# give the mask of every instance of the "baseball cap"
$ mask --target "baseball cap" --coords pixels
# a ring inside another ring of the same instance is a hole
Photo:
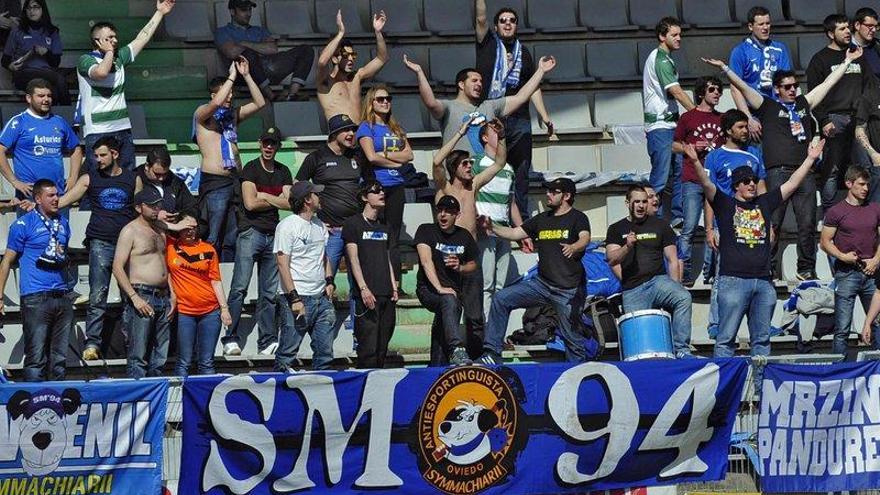
[[[238,7],[256,7],[256,5],[253,1],[249,0],[229,0],[228,5],[228,9],[232,9]]]
[[[276,143],[280,144],[282,139],[280,132],[276,127],[269,127],[264,131],[260,137],[259,142],[268,141],[272,141]]]
[[[551,190],[558,191],[562,193],[569,193],[573,195],[576,194],[576,189],[575,185],[573,181],[567,178],[558,178],[544,184],[546,189]]]
[[[324,186],[314,184],[308,181],[298,181],[291,187],[290,197],[294,200],[299,201],[305,198],[313,192],[317,193],[324,190]]]
[[[144,187],[141,191],[136,194],[134,198],[134,205],[146,204],[149,205],[155,205],[161,203],[163,199],[157,190],[157,189],[151,186],[147,186],[149,187]]]
[[[453,211],[458,212],[460,211],[460,204],[458,200],[453,196],[449,195],[445,195],[439,199],[436,204],[436,208],[439,212],[439,210]]]
[[[353,122],[349,116],[344,114],[338,114],[328,119],[328,127],[329,131],[327,135],[331,136],[346,129],[356,129],[357,125]]]
[[[739,184],[744,182],[750,179],[757,181],[757,177],[751,167],[747,166],[740,166],[733,170],[731,174],[731,183],[734,187]]]

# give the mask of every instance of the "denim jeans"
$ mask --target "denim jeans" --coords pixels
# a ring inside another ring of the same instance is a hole
[[[336,337],[334,327],[336,319],[335,312],[332,302],[323,294],[308,296],[300,296],[305,306],[305,315],[300,317],[294,317],[292,310],[285,300],[285,306],[281,312],[282,316],[279,339],[279,347],[276,352],[274,367],[276,371],[285,371],[292,366],[303,338],[308,333],[311,337],[311,347],[313,351],[312,365],[315,370],[330,369],[333,359],[333,343]]]
[[[860,299],[863,309],[867,312],[876,287],[874,278],[865,274],[857,269],[852,269],[839,262],[833,277],[836,285],[834,302],[835,328],[832,351],[837,354],[847,354],[847,341],[851,328],[853,311],[856,297]],[[877,349],[877,341],[876,336],[879,326],[875,324],[872,328],[873,347]]]
[[[701,185],[693,182],[684,182],[681,186],[683,206],[683,224],[681,233],[678,239],[678,256],[683,265],[683,281],[690,281],[695,280],[697,275],[693,271],[692,255],[693,249],[693,237],[700,220],[704,205],[704,193]],[[711,251],[707,244],[705,250]]]
[[[657,129],[646,133],[647,139],[647,150],[651,161],[650,184],[661,201],[658,215],[671,220],[683,217],[682,206],[682,195],[681,183],[682,163],[681,156],[673,153],[671,148],[674,135],[674,129]],[[667,189],[667,185],[671,186],[671,216],[665,214],[661,193]]]
[[[396,321],[396,303],[386,296],[381,296],[376,298],[375,308],[371,310],[367,308],[359,298],[355,298],[356,317],[354,327],[354,333],[357,340],[357,367],[362,369],[369,368],[384,368],[389,343],[393,333]]]
[[[24,381],[65,380],[65,365],[69,340],[73,319],[73,302],[69,291],[45,291],[21,297],[21,304],[24,344],[24,364],[23,369]]]
[[[743,318],[747,315],[750,340],[750,355],[755,356],[766,356],[770,354],[770,325],[776,302],[776,290],[769,280],[754,278],[744,278],[729,276],[718,276],[717,284],[719,311],[719,329],[714,349],[714,357],[732,357],[736,349],[736,336]]]
[[[202,315],[188,315],[180,313],[178,317],[177,336],[177,350],[178,354],[175,369],[175,375],[186,378],[194,355],[196,356],[197,374],[214,374],[214,355],[220,332],[221,325],[220,316],[220,309]]]
[[[449,363],[449,359],[454,349],[458,347],[465,347],[466,339],[460,324],[463,308],[459,296],[447,294],[439,294],[433,288],[426,285],[418,285],[416,291],[417,297],[424,307],[434,313],[431,332],[430,366],[443,366]]]
[[[532,168],[532,141],[531,122],[529,118],[510,116],[505,121],[505,127],[508,149],[507,161],[514,170],[514,199],[524,220],[529,219],[531,211],[529,207],[528,200],[529,175]]]
[[[342,237],[342,227],[328,227],[329,235],[325,247],[325,254],[329,260],[331,271],[331,275],[335,278],[341,261],[345,255],[345,244]],[[355,319],[355,303],[351,300],[349,302],[349,317],[352,324]],[[348,284],[350,292],[356,286],[350,270],[348,270]]]
[[[85,346],[100,350],[102,345],[102,334],[105,316],[107,309],[107,300],[112,271],[112,264],[116,248],[115,244],[97,239],[89,239],[88,243],[89,251],[89,304],[86,315],[86,337]]]
[[[792,202],[793,210],[797,224],[797,273],[810,273],[815,271],[817,242],[816,237],[817,214],[816,197],[816,174],[809,173],[790,199],[782,202],[771,218],[772,224],[776,232],[776,241],[771,249],[773,259],[771,266],[775,269],[779,266],[777,261],[780,233],[788,203]],[[789,179],[793,173],[793,169],[777,167],[767,170],[767,189],[772,190],[779,187]]]
[[[583,362],[587,360],[586,351],[586,334],[581,319],[585,301],[584,287],[580,286],[576,288],[565,289],[552,286],[536,275],[530,279],[520,281],[496,293],[493,299],[486,328],[484,347],[486,351],[500,355],[502,350],[510,313],[514,309],[545,305],[552,305],[557,314],[559,323],[558,332],[565,345],[566,360],[570,362]]]
[[[161,376],[163,367],[167,359],[170,336],[170,320],[167,315],[170,304],[167,291],[163,293],[157,292],[151,287],[134,283],[133,287],[137,294],[151,306],[154,312],[153,316],[142,316],[133,306],[130,299],[126,300],[125,313],[127,336],[128,357],[127,369],[129,378],[136,378]]]
[[[205,199],[207,208],[208,234],[205,240],[214,246],[223,263],[235,261],[235,250],[237,239],[237,223],[235,207],[233,203],[234,195],[234,186],[230,184],[205,193]]]
[[[482,234],[478,236],[477,243],[479,255],[479,264],[482,270],[483,292],[483,310],[485,319],[488,320],[488,314],[491,304],[492,296],[506,286],[510,280],[510,271],[511,245],[510,241],[499,237]]]
[[[273,249],[274,243],[274,234],[265,234],[253,228],[249,228],[238,234],[235,251],[235,262],[228,300],[228,304],[232,322],[222,340],[224,344],[232,342],[241,345],[238,333],[242,309],[252,277],[254,263],[257,263],[258,283],[258,297],[254,314],[258,327],[258,349],[262,350],[277,341],[276,304],[279,281],[278,267]]]
[[[627,313],[643,310],[662,309],[672,314],[671,327],[674,353],[690,353],[689,343],[691,334],[692,302],[690,293],[679,283],[674,281],[667,275],[657,275],[640,285],[622,293],[623,310]]]
[[[84,163],[83,172],[96,170],[97,166],[94,156],[93,146],[99,139],[108,136],[116,138],[120,144],[120,148],[118,162],[121,168],[129,170],[134,170],[135,166],[135,149],[131,130],[127,129],[108,133],[97,133],[88,135],[83,138],[84,152]]]

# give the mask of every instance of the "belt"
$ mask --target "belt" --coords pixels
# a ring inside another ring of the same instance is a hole
[[[132,286],[136,292],[156,296],[164,296],[168,295],[168,288],[142,284],[133,284]]]
[[[29,294],[21,297],[23,298],[36,297],[43,296],[44,297],[57,298],[61,298],[67,296],[70,292],[70,290],[48,290]]]

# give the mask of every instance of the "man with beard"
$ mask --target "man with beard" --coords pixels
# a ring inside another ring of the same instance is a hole
[[[336,20],[338,31],[319,55],[317,66],[317,96],[327,120],[336,115],[347,115],[355,119],[360,119],[361,103],[361,85],[377,74],[388,60],[386,44],[382,31],[387,20],[384,10],[374,14],[372,24],[376,38],[376,56],[362,68],[354,69],[358,55],[350,39],[345,38],[345,27],[340,9],[337,13]]]
[[[195,210],[197,201],[191,194],[185,181],[171,172],[171,157],[166,147],[162,146],[151,149],[147,154],[146,162],[135,169],[136,181],[135,193],[139,192],[148,186],[154,188],[163,197],[162,209],[159,215],[160,220],[167,221],[176,221],[178,214],[182,212],[191,212]]]
[[[876,77],[880,77],[880,48],[877,43],[876,32],[880,17],[876,11],[869,7],[864,7],[857,10],[853,18],[853,35],[852,39],[853,43],[863,48],[865,60],[870,67],[872,72]]]
[[[258,86],[251,76],[248,61],[242,57],[230,64],[228,78],[216,77],[209,84],[211,101],[198,107],[194,113],[193,122],[193,137],[201,153],[201,176],[199,186],[199,198],[202,217],[207,220],[208,234],[205,240],[214,246],[224,263],[233,261],[237,232],[235,201],[236,180],[241,168],[241,162],[239,154],[237,129],[239,124],[257,113],[265,104],[265,100]],[[238,107],[232,106],[233,87],[239,74],[245,79],[253,101]]]
[[[581,260],[591,237],[589,220],[585,214],[573,208],[574,198],[576,191],[574,183],[568,178],[560,178],[546,184],[546,211],[524,222],[521,226],[513,228],[491,223],[491,229],[497,236],[513,241],[519,241],[531,237],[538,255],[538,268],[536,276],[527,280],[522,280],[497,292],[492,301],[480,362],[490,365],[503,363],[501,355],[510,314],[513,309],[545,305],[551,305],[559,317],[559,334],[565,345],[566,360],[570,362],[582,362],[586,360],[585,333],[581,320],[581,315],[585,301],[585,275]]]

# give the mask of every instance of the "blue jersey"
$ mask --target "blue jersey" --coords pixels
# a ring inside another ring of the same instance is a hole
[[[402,151],[405,147],[405,143],[400,137],[391,132],[390,128],[383,124],[379,123],[371,125],[367,122],[362,122],[357,130],[356,137],[358,141],[363,137],[370,137],[373,141],[373,147],[375,152],[380,154],[386,151]],[[385,187],[392,187],[402,185],[405,181],[398,168],[387,168],[380,166],[374,166],[373,169],[376,179]]]
[[[792,62],[787,46],[782,42],[771,40],[766,46],[750,36],[734,47],[730,55],[729,68],[751,87],[759,92],[766,98],[774,98],[772,83],[773,76],[777,70],[792,70]]]
[[[710,152],[706,157],[704,166],[706,169],[710,179],[717,188],[729,196],[734,197],[731,177],[733,170],[742,166],[750,166],[759,180],[766,180],[766,172],[762,161],[750,152],[737,149],[731,149],[724,146]]]
[[[66,218],[59,216],[51,220],[43,218],[36,209],[19,218],[10,226],[7,243],[7,249],[14,251],[20,255],[19,261],[20,271],[19,279],[20,287],[20,292],[22,296],[50,290],[69,290],[70,282],[66,276],[66,270],[46,270],[37,265],[37,260],[47,252],[50,257],[60,255],[65,256],[71,234],[70,226]],[[53,242],[48,226],[58,230],[56,237]]]
[[[26,183],[33,183],[43,178],[52,180],[56,185],[60,195],[66,190],[66,184],[64,174],[63,157],[65,152],[69,152],[79,145],[79,140],[70,125],[61,117],[51,113],[46,117],[39,117],[27,110],[13,117],[8,121],[0,134],[0,143],[12,152],[14,175],[20,180]]]

